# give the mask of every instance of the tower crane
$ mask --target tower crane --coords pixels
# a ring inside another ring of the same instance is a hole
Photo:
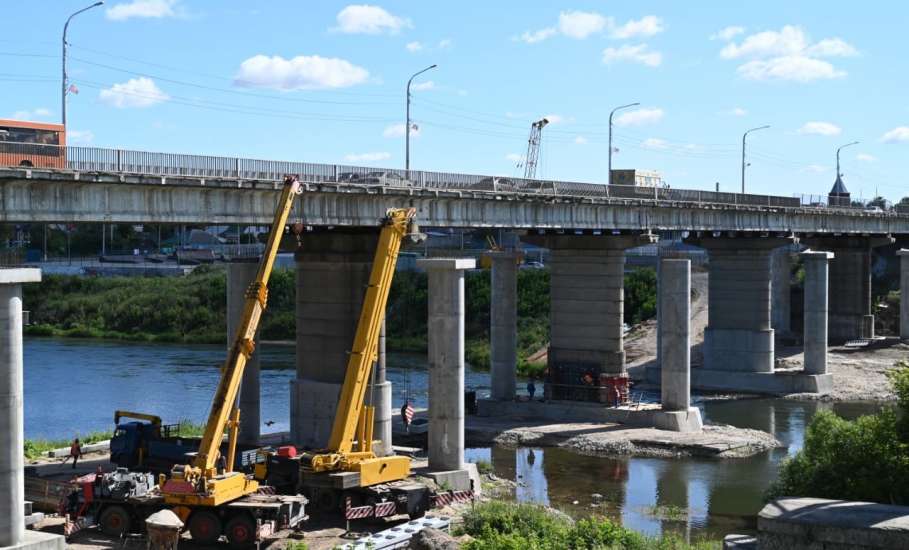
[[[524,179],[535,179],[541,144],[542,130],[549,122],[548,118],[544,118],[532,123],[529,137],[525,163],[525,168]]]

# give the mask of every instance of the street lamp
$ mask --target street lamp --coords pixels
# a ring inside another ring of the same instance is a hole
[[[836,172],[838,180],[842,175],[840,169],[840,151],[844,148],[854,145],[858,144],[861,142],[855,141],[850,143],[843,145],[838,148],[836,152]]]
[[[414,78],[423,73],[437,67],[438,65],[434,64],[421,70],[411,76],[407,83],[406,92],[406,119],[405,132],[406,136],[405,141],[405,168],[408,172],[408,177],[409,179],[410,161],[410,135],[411,127],[410,114],[411,94],[410,90],[411,84]]]
[[[640,105],[641,104],[636,102],[614,108],[610,113],[609,117],[608,140],[608,176],[607,183],[611,184],[613,146],[612,145],[613,119],[614,113],[620,110]]]
[[[66,114],[66,110],[67,80],[67,72],[66,68],[67,52],[67,42],[66,38],[69,23],[75,16],[90,9],[103,5],[104,1],[98,1],[91,5],[75,12],[70,15],[66,21],[63,31],[62,46],[62,72],[61,95],[61,104],[62,123],[65,128],[67,120]]]
[[[747,130],[743,135],[742,142],[742,155],[741,178],[741,193],[744,194],[745,192],[745,182],[746,160],[746,138],[749,133],[760,130],[770,128],[769,124],[764,126],[758,127]]]

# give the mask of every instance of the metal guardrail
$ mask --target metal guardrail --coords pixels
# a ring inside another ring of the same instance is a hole
[[[792,207],[815,206],[827,208],[864,208],[850,204],[829,204],[814,197],[758,195],[683,189],[611,185],[592,183],[529,179],[456,173],[377,168],[343,165],[165,153],[91,147],[42,145],[0,141],[0,166],[31,166],[36,168],[63,169],[84,172],[106,172],[124,174],[225,179],[281,181],[286,174],[293,174],[308,183],[332,183],[394,188],[414,188],[456,191],[484,191],[505,194],[558,196],[580,198],[610,198],[771,207]]]

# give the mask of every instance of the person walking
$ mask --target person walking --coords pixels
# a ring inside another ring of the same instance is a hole
[[[536,388],[533,377],[528,381],[527,386],[527,390],[529,397],[529,401],[533,401],[535,395],[536,389]]]
[[[70,456],[73,460],[72,465],[72,469],[76,469],[77,460],[83,456],[82,449],[79,439],[75,438],[72,443],[70,449]],[[64,463],[65,465],[66,460],[65,458]]]

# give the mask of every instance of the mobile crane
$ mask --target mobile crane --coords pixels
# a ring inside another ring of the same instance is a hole
[[[254,337],[267,302],[267,286],[295,197],[300,193],[300,183],[289,175],[284,182],[271,229],[255,280],[246,291],[243,315],[227,358],[223,366],[201,442],[191,464],[174,465],[169,476],[161,474],[157,488],[149,488],[149,474],[132,473],[123,467],[113,474],[91,474],[77,480],[77,489],[67,497],[64,508],[84,524],[97,523],[108,534],[118,536],[141,527],[142,519],[164,507],[173,510],[187,526],[195,542],[204,545],[215,543],[224,533],[233,546],[244,546],[257,541],[278,529],[296,527],[306,519],[304,511],[305,497],[298,495],[275,495],[271,488],[260,491],[260,485],[253,477],[234,470],[240,411],[236,404],[239,387],[248,358],[254,352]],[[153,426],[160,426],[160,418],[134,413],[119,413],[115,417],[126,416],[149,420]],[[226,457],[220,455],[224,431],[229,430]],[[66,531],[73,532],[68,521]]]

